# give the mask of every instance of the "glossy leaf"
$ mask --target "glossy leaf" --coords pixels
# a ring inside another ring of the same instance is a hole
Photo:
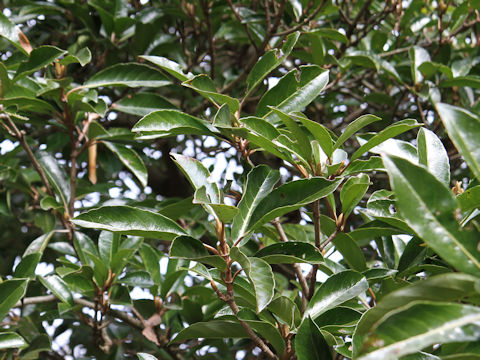
[[[82,67],[89,63],[91,61],[92,57],[91,53],[87,46],[78,51],[74,54],[70,53],[58,62],[63,65],[68,65],[74,63],[79,63]]]
[[[23,337],[14,332],[2,332],[4,333],[0,333],[0,350],[14,348],[23,348],[27,346],[28,346],[28,344]]]
[[[173,221],[166,217],[157,213],[127,206],[105,206],[85,212],[79,215],[72,220],[76,225],[87,228],[92,228],[117,232],[126,235],[134,235],[171,240],[176,236],[185,234],[184,230]]]
[[[476,115],[464,109],[446,104],[441,103],[437,103],[436,108],[449,136],[471,169],[474,175],[480,180],[480,148],[478,145],[478,140],[480,136],[480,118]]]
[[[364,346],[360,352],[359,360],[388,359],[396,359],[400,356],[413,353],[433,344],[464,341],[477,341],[480,337],[480,328],[477,324],[480,320],[480,310],[476,307],[462,304],[446,303],[416,302],[391,312],[386,315],[377,323],[373,327],[364,342]]]
[[[59,57],[66,53],[65,51],[53,46],[41,46],[36,48],[30,53],[27,61],[20,64],[15,76],[16,79],[23,76],[33,73],[38,70],[52,63]]]
[[[213,255],[208,252],[201,241],[191,237],[187,236],[180,236],[175,238],[171,245],[169,255],[172,258],[178,258],[192,260],[197,261],[201,263],[210,265],[216,267],[221,270],[225,270],[226,266],[225,260],[221,257],[217,255]]]
[[[236,246],[231,249],[230,255],[234,261],[238,261],[254,289],[256,301],[256,310],[258,314],[260,312],[269,304],[273,298],[274,294],[275,283],[272,270],[269,264],[263,260],[255,257],[248,257],[240,251]]]
[[[329,72],[324,70],[320,67],[316,66],[301,66],[299,71],[295,69],[286,74],[279,82],[276,86],[269,90],[262,98],[258,104],[256,115],[265,117],[268,121],[273,122],[278,121],[278,117],[269,110],[268,106],[274,107],[286,113],[301,111],[319,95],[328,82]]]
[[[333,152],[333,145],[331,136],[327,129],[322,125],[314,121],[310,120],[304,116],[300,113],[295,113],[294,116],[301,121],[301,122],[315,138],[318,142],[322,149],[328,157],[331,157]]]
[[[146,353],[137,353],[137,356],[139,360],[159,360],[156,357],[150,354]]]
[[[150,56],[144,55],[139,57],[144,59],[158,66],[171,75],[175,77],[179,80],[183,82],[193,78],[194,75],[190,73],[185,74],[181,66],[177,63],[173,61],[163,57],[159,56]]]
[[[73,307],[74,302],[72,293],[65,282],[59,276],[55,275],[51,275],[46,277],[40,276],[39,277],[40,282],[49,290],[59,299],[63,302]]]
[[[272,220],[277,217],[306,205],[331,193],[337,188],[341,180],[332,181],[319,177],[307,179],[303,179],[289,182],[275,189],[259,203],[253,213],[247,229],[255,229],[267,222]]]
[[[459,205],[463,212],[464,211],[469,211],[480,207],[480,185],[478,185],[467,189],[456,198]]]
[[[42,254],[38,252],[34,252],[22,257],[22,259],[15,269],[14,277],[19,278],[35,278],[35,270],[38,263],[42,255]]]
[[[431,131],[422,127],[418,132],[417,141],[418,155],[419,163],[426,166],[430,173],[431,173],[441,182],[448,187],[450,183],[450,167],[448,155],[440,139]]]
[[[299,360],[329,360],[333,358],[329,347],[318,327],[312,320],[310,317],[306,317],[299,328],[295,338],[295,349]]]
[[[141,116],[145,116],[155,111],[162,109],[175,109],[176,107],[163,97],[159,95],[152,93],[145,93],[141,92],[143,93],[139,93],[127,96],[116,102],[112,106],[115,110],[129,114]]]
[[[333,150],[338,148],[348,139],[355,134],[361,129],[370,124],[377,121],[379,121],[382,119],[374,115],[368,114],[360,117],[348,124],[341,136],[337,140],[333,146]]]
[[[354,338],[354,355],[358,354],[363,340],[373,326],[377,322],[386,314],[410,303],[421,300],[436,301],[455,301],[472,295],[476,292],[475,288],[478,283],[478,278],[470,275],[458,273],[448,273],[431,277],[425,281],[417,282],[390,293],[384,297],[377,305],[366,312],[357,326]]]
[[[67,177],[63,170],[60,167],[56,159],[48,153],[42,151],[38,153],[38,161],[45,173],[50,183],[63,204],[65,209],[68,209],[68,206],[70,198],[70,184],[67,179]]]
[[[428,52],[423,48],[418,46],[415,46],[410,49],[409,53],[411,61],[411,67],[412,79],[414,84],[420,83],[423,79],[423,76],[419,68],[424,62],[430,61],[430,56]]]
[[[381,131],[370,139],[364,144],[352,155],[351,160],[352,161],[356,160],[369,150],[387,140],[402,133],[417,127],[421,126],[421,124],[418,124],[415,120],[411,119],[406,119],[393,124]]]
[[[54,233],[53,231],[49,232],[49,233],[42,235],[31,242],[23,254],[22,257],[24,257],[30,254],[37,253],[35,252],[43,253],[52,237],[53,237]]]
[[[239,212],[233,220],[231,232],[231,236],[233,243],[245,236],[248,231],[248,225],[254,211],[261,200],[271,192],[273,188],[280,178],[279,172],[264,165],[261,165],[256,167],[249,172],[242,197],[238,205]],[[243,245],[247,240],[239,242],[239,246]]]
[[[332,242],[335,247],[342,255],[348,265],[353,269],[358,271],[362,271],[366,269],[366,262],[365,257],[361,249],[348,233],[338,233],[332,241]]]
[[[24,53],[27,54],[27,53],[21,45],[19,35],[19,30],[15,24],[11,22],[9,18],[1,12],[0,15],[0,36],[6,39],[13,44],[13,45]]]
[[[351,299],[365,292],[369,286],[365,277],[361,274],[352,270],[347,270],[335,274],[329,277],[315,292],[308,305],[304,318],[308,316],[314,319],[326,311]]]
[[[247,338],[248,335],[240,323],[226,320],[211,320],[207,322],[200,322],[193,324],[179,332],[176,337],[172,339],[172,343],[180,342],[189,339],[196,339],[201,337],[211,339],[238,338]]]
[[[148,178],[147,169],[143,161],[136,151],[132,149],[122,145],[111,142],[105,141],[104,143],[120,160],[137,178],[142,186],[145,187],[147,184]]]
[[[388,171],[392,187],[397,195],[397,205],[400,212],[407,223],[428,245],[453,266],[467,273],[480,275],[480,256],[477,249],[477,241],[473,233],[461,231],[454,216],[456,202],[451,191],[424,168],[413,164],[406,160],[398,157],[384,156],[384,163]]]
[[[146,87],[160,87],[170,84],[170,82],[162,73],[151,67],[143,64],[133,63],[127,63],[125,64],[117,64],[100,71],[91,77],[81,88],[92,88],[110,86]]]
[[[15,305],[25,294],[27,288],[28,280],[24,279],[10,279],[12,280],[7,280],[0,283],[0,318],[3,320],[8,313]]]
[[[217,185],[209,181],[210,174],[208,170],[197,160],[183,155],[171,153],[171,155],[174,159],[180,168],[184,173],[196,191],[203,186],[206,188],[206,193],[211,203],[220,203],[220,193]]]
[[[265,247],[259,250],[255,255],[270,264],[295,263],[305,263],[316,264],[323,263],[324,261],[322,254],[311,244],[304,242],[291,242],[276,243]]]
[[[288,56],[292,50],[298,40],[300,33],[298,32],[294,32],[288,36],[286,40],[281,49],[277,49],[271,50],[265,53],[258,61],[254,66],[248,75],[246,80],[247,84],[247,95],[259,85],[262,81],[268,74],[282,63]]]
[[[371,184],[369,176],[366,174],[361,174],[356,177],[350,177],[344,184],[340,193],[340,198],[342,206],[342,212],[345,217],[348,217],[355,207],[360,201],[363,197]]]

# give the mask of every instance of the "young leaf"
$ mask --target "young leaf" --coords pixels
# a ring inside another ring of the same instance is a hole
[[[162,73],[151,67],[143,64],[133,63],[126,63],[124,64],[117,64],[102,70],[91,77],[81,88],[94,88],[108,86],[148,87],[160,87],[170,84],[170,82]]]
[[[253,257],[248,257],[240,251],[237,247],[232,247],[230,254],[233,260],[238,262],[247,276],[250,282],[254,288],[256,301],[256,308],[258,314],[272,301],[274,294],[275,282],[272,270],[269,264],[261,259]]]
[[[369,287],[368,282],[362,274],[352,270],[347,270],[335,274],[329,277],[315,292],[309,304],[303,318],[310,317],[314,319],[326,311],[335,307],[346,301],[356,297],[366,291]]]
[[[248,231],[248,225],[254,211],[261,200],[270,193],[273,188],[280,178],[279,172],[264,165],[260,165],[251,170],[248,175],[243,195],[238,205],[239,212],[233,220],[231,231],[231,238],[234,243],[244,236]],[[243,245],[247,240],[240,242],[238,246]]]
[[[476,307],[462,304],[448,303],[416,302],[390,312],[374,325],[369,334],[364,341],[358,360],[396,359],[400,356],[413,353],[434,344],[443,344],[451,342],[476,341],[480,338],[480,331],[477,324],[480,320],[480,310]]]
[[[82,227],[106,230],[119,233],[126,235],[133,235],[170,240],[179,235],[185,235],[185,231],[171,219],[157,213],[127,206],[105,206],[82,213],[71,221],[77,225]]]
[[[389,175],[391,184],[397,196],[397,205],[401,214],[410,227],[433,249],[446,261],[460,270],[472,274],[480,275],[480,257],[477,247],[478,242],[474,234],[466,231],[461,231],[455,217],[456,201],[451,191],[423,167],[411,163],[407,160],[398,157],[384,156],[384,163]]]
[[[475,114],[464,109],[446,104],[440,103],[436,104],[437,111],[446,129],[449,136],[471,169],[474,175],[480,180],[480,148],[478,145],[478,140],[480,137],[480,118]]]
[[[132,149],[122,145],[106,141],[102,142],[117,156],[120,160],[137,178],[142,186],[143,187],[147,186],[147,180],[148,175],[146,166],[140,156]]]
[[[418,132],[417,141],[418,155],[419,163],[426,166],[429,171],[441,182],[448,187],[450,182],[450,167],[448,155],[440,139],[431,131],[422,127]]]

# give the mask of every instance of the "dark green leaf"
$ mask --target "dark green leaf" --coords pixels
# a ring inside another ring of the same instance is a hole
[[[28,346],[28,344],[23,337],[14,332],[2,332],[4,333],[0,333],[0,350],[4,349],[15,348],[23,348],[27,346]]]
[[[345,129],[341,136],[337,140],[333,146],[333,150],[338,148],[348,139],[355,134],[361,129],[366,126],[374,122],[382,120],[378,117],[370,114],[361,116],[350,123]]]
[[[350,177],[344,184],[340,193],[340,198],[342,206],[342,212],[346,218],[348,217],[355,207],[360,201],[363,197],[371,184],[369,176],[365,174],[361,174],[355,177]]]
[[[41,46],[36,48],[31,52],[27,61],[21,63],[16,73],[15,78],[16,79],[23,76],[28,75],[52,63],[59,57],[66,53],[65,51],[53,46]]]
[[[0,283],[0,318],[3,320],[8,313],[15,305],[25,294],[27,288],[28,280],[24,279],[13,279],[11,280],[7,280]]]
[[[261,258],[265,261],[270,264],[295,263],[305,263],[316,264],[323,263],[324,261],[322,254],[311,244],[304,242],[292,242],[278,243],[267,246],[258,251],[254,256]]]
[[[143,161],[139,155],[132,149],[122,145],[110,142],[105,141],[104,143],[121,161],[137,178],[140,182],[144,188],[147,184],[148,178],[147,169]]]
[[[272,270],[269,264],[263,260],[258,258],[245,256],[237,247],[232,247],[230,254],[233,260],[238,262],[247,276],[250,282],[254,288],[256,301],[256,309],[257,313],[261,312],[271,301],[274,295],[275,282]]]
[[[333,358],[329,347],[318,327],[312,320],[310,317],[306,317],[303,321],[295,337],[295,348],[297,356],[299,360],[330,360]]]
[[[366,269],[366,262],[365,257],[357,243],[347,234],[343,233],[338,233],[332,241],[332,242],[335,247],[342,255],[347,264],[353,269],[358,271],[362,271]]]
[[[65,303],[71,306],[74,306],[73,295],[68,286],[59,276],[55,275],[51,275],[46,277],[40,276],[38,277],[41,283],[49,290],[58,298]]]
[[[38,263],[43,253],[38,252],[34,252],[22,257],[22,259],[15,269],[14,277],[19,278],[35,278],[35,270]]]
[[[183,82],[193,78],[194,75],[190,73],[185,74],[181,66],[173,61],[170,60],[163,57],[157,56],[148,56],[144,55],[139,57],[144,59],[158,66],[181,81]]]
[[[176,107],[163,97],[159,95],[152,93],[138,93],[131,95],[127,96],[116,102],[112,104],[112,108],[118,111],[123,112],[129,114],[141,116],[145,116],[155,111],[162,109],[175,109]]]
[[[27,52],[21,45],[19,37],[19,30],[15,24],[11,22],[7,16],[0,12],[0,35],[6,39],[25,54],[27,54]]]
[[[37,157],[38,157],[38,161],[42,167],[50,183],[55,190],[55,194],[59,196],[63,205],[66,210],[69,206],[70,194],[70,184],[67,179],[67,177],[63,170],[59,165],[56,159],[47,152],[39,151]]]
[[[206,338],[211,339],[238,338],[248,338],[248,335],[240,323],[223,320],[211,320],[207,322],[201,322],[193,324],[179,332],[175,338],[171,341],[172,343],[179,342],[190,339]]]
[[[418,155],[419,163],[426,166],[430,173],[431,173],[441,182],[448,187],[450,183],[450,167],[448,155],[440,139],[431,131],[422,127],[418,132],[417,141]]]
[[[179,235],[184,235],[185,231],[173,221],[160,214],[149,211],[127,206],[105,206],[85,212],[79,215],[72,220],[76,225],[87,228],[92,228],[117,232],[126,235],[135,235],[170,240]]]
[[[473,274],[480,274],[480,257],[477,247],[478,242],[474,234],[466,231],[461,231],[455,217],[456,201],[451,191],[423,167],[415,165],[404,159],[385,155],[384,162],[390,177],[391,184],[398,198],[397,205],[401,214],[410,227],[432,248],[449,263],[462,271]]]
[[[178,258],[192,260],[197,261],[201,263],[206,264],[217,267],[221,271],[225,270],[226,266],[225,260],[221,257],[217,255],[211,255],[206,249],[201,241],[191,237],[187,236],[180,236],[175,238],[171,245],[169,255],[172,258]]]
[[[436,108],[449,136],[471,169],[474,175],[480,180],[480,148],[478,145],[478,140],[480,137],[480,120],[478,116],[464,109],[446,104],[441,103],[437,103]]]
[[[463,212],[464,211],[469,211],[474,209],[480,207],[480,185],[478,185],[473,187],[469,188],[459,195],[456,198],[459,205]]]

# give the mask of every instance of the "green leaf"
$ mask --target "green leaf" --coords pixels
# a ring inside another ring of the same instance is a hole
[[[453,86],[462,87],[469,87],[473,88],[478,89],[480,88],[480,77],[475,75],[470,75],[466,76],[458,76],[451,79],[449,79],[445,80],[440,83],[440,87],[455,87]]]
[[[331,276],[317,289],[308,305],[304,318],[308,316],[314,319],[326,311],[335,307],[343,303],[348,300],[352,299],[365,292],[369,286],[368,282],[362,274],[352,270],[347,270],[335,274]]]
[[[311,244],[304,242],[290,242],[276,243],[265,247],[259,250],[254,256],[260,258],[270,264],[306,263],[315,264],[323,263],[324,259],[320,251],[319,251]]]
[[[411,163],[407,160],[398,157],[384,156],[384,163],[389,174],[391,185],[397,197],[397,206],[402,216],[411,228],[433,249],[446,261],[461,271],[472,274],[480,274],[480,258],[477,247],[478,240],[473,233],[461,231],[455,217],[456,201],[450,190],[423,167]]]
[[[441,182],[448,187],[450,183],[450,167],[448,155],[440,139],[431,131],[422,127],[417,134],[417,146],[419,163],[426,166],[430,173],[431,173]]]
[[[242,197],[238,205],[239,212],[233,220],[231,231],[231,237],[234,244],[236,242],[247,234],[249,230],[248,225],[254,211],[261,200],[271,192],[273,188],[280,178],[280,174],[277,170],[273,170],[265,165],[260,165],[251,170],[247,176],[247,179]],[[245,238],[245,240],[240,242],[237,246],[242,246],[249,238]]]
[[[142,258],[146,270],[151,276],[153,280],[156,285],[160,285],[162,282],[162,277],[160,273],[160,256],[157,250],[153,248],[153,247],[149,245],[144,243],[140,248],[140,254]]]
[[[28,344],[23,337],[14,332],[2,332],[4,333],[0,333],[0,350],[4,349],[17,348],[23,348],[28,346]]]
[[[335,247],[342,255],[347,264],[353,269],[358,271],[362,271],[366,269],[366,262],[365,257],[361,249],[356,242],[352,238],[349,234],[342,233],[338,233],[332,241],[332,242]]]
[[[19,37],[19,30],[15,24],[11,22],[7,16],[0,12],[0,35],[6,39],[25,54],[27,55],[27,52],[21,45]]]
[[[281,78],[277,85],[271,89],[262,97],[257,106],[256,115],[263,117],[268,121],[273,122],[278,122],[278,117],[267,106],[272,106],[286,113],[301,111],[319,95],[328,82],[329,76],[329,72],[316,65],[310,66],[301,66],[300,70],[294,69]]]
[[[36,48],[31,52],[27,61],[21,63],[16,73],[15,78],[16,79],[23,76],[28,75],[52,63],[59,57],[66,53],[65,51],[53,46],[41,46]]]
[[[28,280],[24,279],[13,279],[11,280],[7,280],[0,283],[0,318],[3,320],[8,313],[15,305],[25,294],[27,288]]]
[[[272,301],[274,294],[275,282],[272,270],[268,263],[261,259],[253,257],[248,257],[240,251],[237,247],[233,247],[230,252],[230,255],[233,260],[239,263],[247,276],[254,289],[256,301],[256,310],[258,314]]]
[[[37,155],[38,161],[45,173],[50,183],[55,190],[55,194],[59,196],[62,203],[65,209],[68,209],[69,205],[70,195],[70,184],[65,173],[58,163],[56,159],[47,152],[39,151]]]
[[[78,231],[76,231],[74,235],[74,246],[77,253],[79,259],[83,265],[89,265],[93,267],[93,263],[87,254],[90,253],[98,257],[99,257],[98,251],[93,241],[86,235]]]
[[[379,321],[387,313],[418,300],[441,301],[454,301],[471,296],[476,293],[475,289],[478,284],[478,278],[470,275],[459,273],[447,273],[431,277],[423,281],[414,283],[388,294],[364,315],[358,324],[354,337],[354,355],[358,355],[363,340],[375,323]]]
[[[312,33],[319,34],[321,37],[326,38],[343,43],[348,44],[348,38],[342,33],[336,29],[328,28],[322,28],[312,31]]]
[[[359,203],[365,194],[371,184],[369,176],[366,174],[361,174],[355,177],[351,177],[346,181],[341,190],[340,194],[340,198],[342,206],[342,212],[347,218],[353,210],[355,206]]]
[[[333,358],[329,347],[318,327],[308,315],[303,321],[295,337],[295,348],[298,360],[330,360]]]
[[[59,299],[63,302],[71,306],[74,306],[74,302],[72,293],[65,282],[59,276],[55,275],[51,275],[46,277],[40,276],[38,277],[41,283],[49,290]]]
[[[72,220],[73,223],[81,227],[105,230],[116,232],[126,235],[135,235],[153,238],[158,238],[166,240],[171,240],[176,236],[185,234],[184,230],[172,220],[164,216],[154,212],[126,206],[105,206],[85,212],[79,215]]]
[[[170,84],[170,82],[162,73],[151,67],[143,64],[133,63],[128,63],[124,64],[117,64],[102,70],[94,75],[79,88],[93,88],[109,86],[147,87],[160,87]]]
[[[419,83],[423,81],[423,76],[419,69],[420,65],[421,65],[425,62],[430,61],[430,56],[428,52],[424,48],[417,46],[413,46],[409,51],[411,62],[411,71],[413,83],[415,84]]]
[[[375,171],[385,171],[382,160],[380,157],[375,156],[371,156],[368,160],[362,160],[358,159],[350,163],[348,167],[343,171],[342,175],[345,176],[352,175],[358,173],[370,172]]]
[[[129,95],[116,102],[111,106],[114,110],[129,114],[141,116],[145,116],[155,111],[162,109],[175,109],[176,107],[166,99],[158,94],[150,93],[136,93],[138,94]]]
[[[208,170],[197,160],[190,157],[179,154],[171,153],[171,155],[174,159],[177,164],[186,176],[196,191],[203,186],[206,188],[206,193],[211,203],[216,204],[220,204],[220,192],[217,185],[209,181],[210,174]]]
[[[110,267],[111,262],[116,253],[118,253],[119,249],[120,241],[120,235],[116,234],[106,231],[102,231],[99,236],[98,241],[98,246],[100,257],[107,267]]]
[[[437,111],[445,127],[450,138],[471,169],[474,175],[480,180],[480,148],[478,145],[478,140],[480,137],[480,118],[475,114],[464,109],[446,104],[441,103],[437,103],[436,106]]]
[[[43,252],[47,246],[51,238],[53,237],[54,233],[53,231],[49,232],[49,233],[42,235],[31,242],[23,254],[22,257],[26,257],[26,256],[37,252],[42,253],[44,253]]]
[[[374,325],[365,340],[358,360],[391,359],[397,359],[401,356],[413,353],[434,344],[442,344],[450,342],[473,341],[480,339],[480,329],[477,324],[480,320],[480,309],[468,305],[449,303],[415,302],[404,307],[390,312]]]
[[[154,282],[152,280],[151,274],[145,271],[133,271],[135,272],[130,272],[128,273],[123,277],[117,280],[122,284],[128,286],[134,287],[136,286],[146,288],[150,288],[148,287],[154,286]]]
[[[318,177],[314,177],[309,179],[303,179],[289,182],[277,188],[259,202],[251,217],[249,224],[248,229],[255,229],[267,222],[272,220],[277,217],[299,208],[328,195],[333,192],[337,188],[341,181],[340,179],[334,181],[330,181],[324,178]]]
[[[231,321],[221,320],[211,320],[207,322],[200,322],[192,324],[188,327],[180,331],[175,338],[171,340],[171,343],[181,342],[185,340],[202,338],[213,339],[236,338],[248,338],[248,335],[240,323]]]
[[[158,137],[181,135],[187,134],[198,135],[214,135],[215,129],[207,122],[198,118],[189,115],[177,110],[159,110],[148,114],[141,119],[133,126],[132,131],[139,133],[142,137],[150,139]]]
[[[140,182],[143,187],[147,186],[148,178],[147,169],[143,161],[136,151],[132,149],[122,145],[110,142],[105,141],[103,142],[121,161],[137,178]]]
[[[301,319],[301,315],[299,310],[296,304],[289,298],[285,296],[280,296],[273,299],[267,308],[271,312],[286,323],[289,327],[293,329],[300,323]]]
[[[137,358],[138,356],[139,360],[158,360],[157,357],[154,356],[147,353],[137,353]]]
[[[172,258],[177,258],[197,261],[201,263],[210,265],[218,268],[219,270],[224,271],[226,267],[225,260],[221,257],[217,255],[211,255],[206,249],[201,241],[196,239],[189,236],[179,236],[173,240],[170,248],[169,257]]]
[[[370,114],[365,115],[361,116],[355,120],[348,124],[341,136],[337,140],[333,146],[333,150],[338,148],[348,139],[353,135],[357,133],[359,130],[372,123],[382,119],[378,117]]]
[[[74,54],[69,54],[59,61],[60,64],[64,65],[68,65],[74,63],[79,63],[82,67],[84,66],[90,62],[92,57],[90,51],[88,47],[84,47]]]
[[[411,119],[406,119],[395,123],[384,129],[370,139],[357,150],[351,157],[350,161],[354,161],[360,157],[365,153],[374,147],[389,139],[402,133],[417,127],[421,126],[421,124],[418,124],[415,120]]]
[[[209,100],[218,107],[224,104],[227,104],[232,114],[236,112],[239,108],[239,103],[238,99],[233,98],[229,96],[218,92],[212,79],[206,75],[201,74],[189,79],[181,84],[194,90]]]
[[[331,157],[333,152],[333,145],[331,136],[327,129],[322,125],[314,121],[310,120],[300,113],[295,113],[294,116],[302,122],[302,123],[316,139],[320,145],[322,149],[328,157]]]
[[[469,188],[459,195],[456,198],[459,205],[463,212],[464,211],[469,211],[480,207],[480,185],[478,185],[471,188]]]
[[[281,64],[288,56],[298,40],[300,33],[298,32],[294,32],[288,36],[281,49],[270,50],[263,55],[254,66],[248,75],[246,82],[247,82],[247,96],[260,84],[267,75]]]
[[[278,109],[270,107],[274,112],[281,120],[292,134],[291,139],[293,140],[300,150],[300,155],[308,162],[312,162],[312,148],[310,143],[310,139],[308,138],[307,134],[299,125],[294,119],[285,113]]]
[[[22,257],[22,259],[15,269],[14,275],[13,276],[17,278],[29,278],[31,279],[35,277],[35,270],[38,263],[43,253],[38,252],[34,252]]]
[[[183,82],[188,80],[194,77],[194,75],[190,73],[185,74],[181,66],[177,63],[166,58],[158,56],[150,56],[144,55],[139,57],[144,59],[158,66],[171,75],[175,77],[179,80]]]

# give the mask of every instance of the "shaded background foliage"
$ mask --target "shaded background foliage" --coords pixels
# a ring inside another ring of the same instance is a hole
[[[239,143],[218,141],[224,134],[215,138],[188,133],[137,140],[131,130],[141,117],[156,109],[175,109],[212,122],[218,108],[191,87],[182,86],[177,76],[152,72],[163,84],[134,87],[111,81],[87,91],[76,89],[117,64],[139,63],[157,70],[150,56],[161,56],[178,63],[184,73],[206,74],[214,81],[213,91],[243,100],[237,117],[264,116],[286,88],[280,87],[263,97],[287,73],[304,65],[315,65],[329,71],[329,81],[321,93],[302,110],[308,118],[325,126],[337,138],[353,120],[370,113],[382,119],[368,124],[361,132],[376,132],[407,118],[416,119],[443,140],[451,168],[449,187],[459,181],[458,190],[475,185],[471,171],[447,135],[434,103],[443,102],[478,113],[479,63],[479,1],[246,1],[47,1],[3,1],[0,78],[2,86],[0,102],[20,129],[25,131],[26,144],[41,158],[39,150],[49,154],[68,181],[67,207],[49,203],[47,190],[10,125],[0,128],[4,138],[0,174],[1,276],[6,278],[32,241],[44,234],[52,235],[41,262],[69,268],[69,255],[101,268],[94,260],[83,258],[73,240],[72,217],[98,205],[129,205],[156,210],[188,229],[190,235],[215,248],[218,233],[199,205],[191,205],[192,187],[169,153],[183,153],[203,161],[236,204],[252,164],[280,170],[282,184],[303,176],[302,170],[265,151],[250,152]],[[77,352],[98,358],[124,358],[142,351],[166,357],[209,358],[249,357],[259,352],[251,340],[185,340],[185,348],[167,344],[185,325],[212,319],[224,303],[198,278],[187,275],[183,260],[170,260],[166,274],[153,274],[147,261],[150,255],[155,263],[169,251],[170,240],[153,240],[145,247],[133,237],[112,239],[104,232],[104,243],[130,240],[141,251],[117,267],[122,273],[139,272],[131,281],[118,281],[108,265],[103,274],[90,274],[87,266],[69,284],[96,276],[95,289],[92,284],[71,288],[93,303],[100,315],[82,314],[80,310],[64,312],[53,303],[42,303],[10,319],[30,344],[23,356],[57,358]],[[370,288],[369,307],[394,290],[419,279],[420,269],[428,275],[450,271],[450,266],[429,248],[403,256],[409,245],[392,236],[390,232],[361,236],[363,263],[401,272],[414,265],[419,267],[398,279],[387,271]],[[108,325],[109,336],[102,333],[102,324],[108,323],[108,305],[98,298],[101,290],[107,291],[113,304],[132,305],[142,315],[130,314],[132,319],[151,318],[150,334],[132,331],[130,327],[146,328],[144,323],[114,321]],[[297,208],[281,218],[289,238],[305,237],[315,244],[311,208],[306,206],[307,216]],[[63,323],[55,326],[51,341],[70,327],[73,333],[65,347],[52,350],[41,323],[62,317]],[[385,171],[370,172],[367,189],[358,200],[362,209],[375,190],[390,189]],[[254,67],[263,55],[282,59],[256,87],[250,90]],[[148,299],[132,301],[127,293],[137,284],[145,288],[158,286],[162,282],[160,297],[166,306]],[[249,256],[278,237],[274,224],[262,229],[262,242],[253,241],[244,245]],[[324,201],[320,203],[322,234],[333,234],[337,215]],[[295,282],[295,272],[286,265],[273,265],[278,285],[293,292],[288,280]],[[356,212],[342,223],[341,231],[349,232],[373,220]],[[349,356],[348,326],[330,331],[348,344],[336,356]],[[53,287],[30,281],[27,297],[40,296]],[[404,141],[386,144],[393,156],[413,150]],[[131,169],[132,152],[133,148],[147,168],[148,184],[143,183],[144,168]],[[362,140],[351,136],[341,145],[347,154],[354,154]],[[288,36],[297,40],[289,55],[270,51],[281,48]],[[400,134],[399,138],[417,146],[417,129]],[[359,305],[352,300],[343,315],[357,319]],[[141,78],[137,68],[119,67],[114,77],[131,74]],[[7,32],[11,23],[19,25],[23,35],[14,40]],[[317,345],[334,341],[323,333],[312,341]],[[95,160],[89,139],[107,140],[98,144]],[[304,320],[303,334],[314,334],[314,326]],[[88,132],[83,134],[86,112],[98,116],[90,118]],[[97,229],[81,230],[95,240],[100,236]],[[357,270],[349,261],[339,260],[343,267]],[[55,293],[66,305],[74,300]],[[394,205],[392,199],[381,198],[382,205]],[[162,314],[160,329],[153,314]],[[28,337],[26,328],[33,325],[36,330]],[[29,43],[39,56],[29,55]],[[212,354],[205,355],[205,346],[211,346]],[[56,175],[46,170],[50,183]],[[300,297],[292,296],[301,310]],[[88,165],[97,166],[95,175]],[[344,202],[336,192],[336,202]],[[264,336],[265,330],[253,329]]]

